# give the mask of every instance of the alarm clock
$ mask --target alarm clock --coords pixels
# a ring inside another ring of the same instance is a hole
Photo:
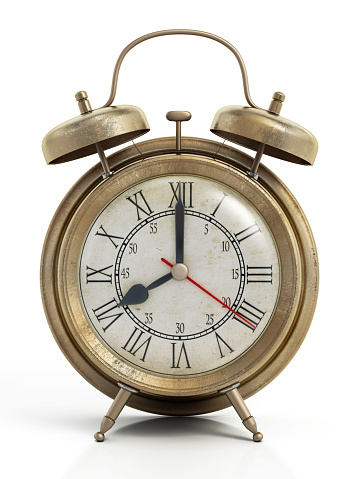
[[[318,291],[318,264],[315,244],[310,227],[299,204],[281,180],[260,163],[263,154],[301,165],[313,165],[317,152],[317,141],[309,131],[280,115],[284,94],[276,91],[268,109],[258,108],[251,99],[245,66],[239,52],[228,42],[213,34],[191,30],[165,30],[140,37],[125,48],[116,63],[109,100],[102,108],[93,109],[85,91],[75,93],[81,114],[51,130],[44,138],[42,146],[47,164],[55,165],[97,153],[100,159],[69,191],[55,213],[45,240],[41,262],[41,289],[45,313],[55,339],[68,360],[89,383],[114,400],[94,438],[101,443],[125,405],[155,414],[178,415],[202,414],[233,406],[257,443],[263,438],[244,400],[262,389],[280,373],[294,356],[306,334],[314,313]],[[210,129],[225,142],[182,136],[181,125],[192,118],[189,111],[169,111],[163,120],[174,122],[175,136],[136,143],[132,141],[150,130],[143,110],[131,105],[111,106],[115,96],[119,71],[123,58],[136,45],[151,38],[173,34],[202,36],[221,43],[233,52],[241,69],[247,106],[227,106],[217,111]],[[106,157],[105,150],[130,141],[131,145]],[[228,144],[226,140],[255,151],[255,158]]]

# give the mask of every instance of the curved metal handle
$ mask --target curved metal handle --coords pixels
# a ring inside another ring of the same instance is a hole
[[[245,98],[250,106],[258,109],[259,107],[255,105],[250,96],[248,82],[247,72],[242,58],[238,51],[228,42],[222,38],[213,34],[196,30],[180,29],[173,29],[169,30],[164,30],[151,33],[138,38],[129,44],[121,53],[116,63],[113,75],[110,97],[103,107],[107,107],[111,105],[114,100],[117,88],[118,76],[121,65],[127,53],[137,45],[149,39],[161,36],[178,34],[200,36],[214,40],[227,47],[235,56],[239,64],[242,74],[243,83]]]

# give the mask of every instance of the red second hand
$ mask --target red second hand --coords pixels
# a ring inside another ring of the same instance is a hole
[[[255,324],[249,321],[231,308],[223,302],[213,295],[210,292],[200,285],[198,283],[188,276],[185,278],[187,279],[196,286],[215,300],[223,306],[230,310],[233,313],[246,323],[252,328],[256,328]],[[165,263],[168,266],[172,268],[174,266],[164,258],[161,258],[161,261]]]

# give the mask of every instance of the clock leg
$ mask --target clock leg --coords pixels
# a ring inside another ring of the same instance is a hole
[[[251,432],[253,433],[253,440],[256,442],[260,442],[263,438],[263,434],[257,431],[256,421],[250,413],[241,395],[238,390],[239,383],[219,391],[220,394],[226,394],[231,403],[242,420],[243,425]]]
[[[95,433],[94,436],[95,440],[99,442],[103,442],[105,438],[105,434],[108,430],[112,428],[117,418],[125,405],[132,394],[138,393],[137,390],[124,385],[122,383],[118,383],[120,389],[107,413],[104,417],[101,423],[100,431]]]

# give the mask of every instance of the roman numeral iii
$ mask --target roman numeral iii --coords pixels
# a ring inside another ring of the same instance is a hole
[[[247,284],[250,283],[268,283],[272,284],[272,265],[270,266],[261,266],[251,267],[247,266]]]

